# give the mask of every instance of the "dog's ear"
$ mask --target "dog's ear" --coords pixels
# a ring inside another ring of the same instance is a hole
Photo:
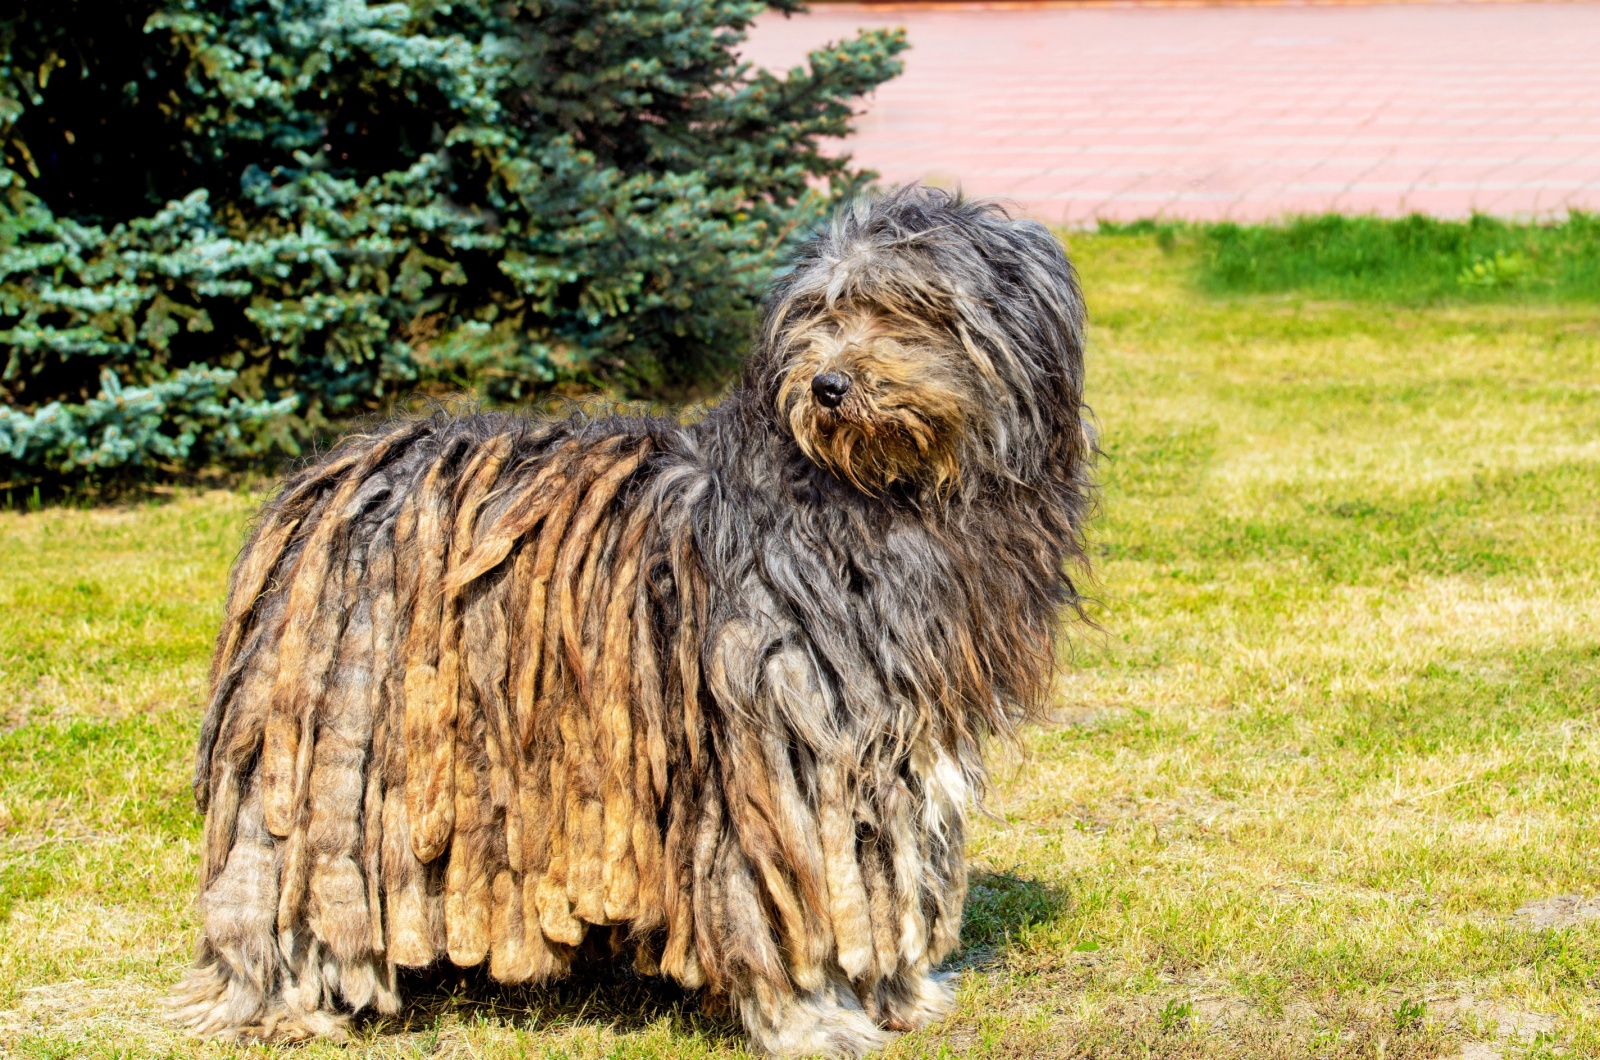
[[[1013,221],[1021,251],[1022,273],[1019,286],[1028,303],[1027,311],[1016,314],[1012,322],[1018,330],[1033,337],[1041,348],[1049,351],[1050,360],[1066,372],[1076,390],[1081,392],[1084,368],[1083,357],[1086,310],[1079,277],[1063,242],[1041,224],[1031,221]]]

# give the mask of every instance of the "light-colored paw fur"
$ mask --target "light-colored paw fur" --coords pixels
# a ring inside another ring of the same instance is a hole
[[[795,994],[764,1004],[752,996],[741,998],[738,1006],[747,1034],[757,1050],[773,1057],[806,1057],[813,1056],[855,1058],[883,1049],[894,1036],[874,1024],[849,985],[832,979],[817,990],[802,994]]]
[[[168,1002],[168,1014],[174,1023],[202,1036],[213,1036],[245,1042],[288,1043],[321,1036],[337,1041],[345,1036],[348,1017],[320,1008],[292,1012],[281,996],[269,1000],[256,984],[225,969],[221,962],[203,961],[192,968]]]
[[[897,1031],[913,1031],[922,1029],[944,1019],[955,1005],[955,972],[917,976],[902,982],[900,988],[891,992],[885,999],[886,1026]]]
[[[174,1023],[206,1036],[226,1033],[255,1025],[261,1017],[266,1007],[262,989],[244,978],[227,975],[216,963],[206,962],[195,965],[175,989],[167,1004],[168,1015]]]

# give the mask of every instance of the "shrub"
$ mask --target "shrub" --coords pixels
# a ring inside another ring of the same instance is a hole
[[[879,30],[811,53],[809,65],[781,77],[740,64],[735,50],[764,3],[742,0],[22,0],[0,24],[0,483],[155,473],[293,450],[315,433],[416,390],[467,389],[490,401],[528,400],[566,383],[600,384],[624,396],[661,396],[718,371],[746,342],[751,312],[782,248],[867,175],[819,152],[818,138],[845,134],[856,99],[898,71],[903,35]]]

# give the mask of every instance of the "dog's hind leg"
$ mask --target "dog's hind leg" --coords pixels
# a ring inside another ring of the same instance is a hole
[[[894,1036],[879,1027],[867,1013],[843,973],[836,970],[818,990],[762,996],[766,991],[738,997],[737,1004],[746,1032],[755,1047],[773,1057],[826,1056],[856,1058],[884,1048]]]

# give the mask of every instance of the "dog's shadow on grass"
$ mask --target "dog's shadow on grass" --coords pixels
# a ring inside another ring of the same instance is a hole
[[[961,947],[944,966],[948,969],[981,970],[996,963],[1011,944],[1031,927],[1048,923],[1066,911],[1069,904],[1067,892],[1058,886],[1011,871],[974,869],[971,875],[961,934]]]
[[[429,1035],[481,1021],[534,1033],[587,1027],[608,1029],[615,1033],[636,1033],[666,1022],[674,1034],[698,1038],[712,1045],[732,1046],[745,1041],[736,1016],[728,1010],[706,1011],[700,995],[658,977],[641,976],[622,962],[586,961],[576,964],[568,977],[537,987],[506,986],[492,981],[483,966],[463,969],[442,965],[403,974],[400,986],[406,1004],[397,1016],[368,1018],[358,1025],[372,1035]],[[1049,922],[1067,908],[1067,894],[1058,887],[1009,871],[975,870],[971,876],[963,923],[961,948],[943,965],[944,969],[982,971],[1000,960],[1006,948],[1029,927]]]
[[[479,1023],[502,1026],[529,1033],[566,1031],[581,1028],[605,1029],[620,1034],[640,1032],[666,1022],[673,1034],[698,1038],[712,1045],[733,1045],[744,1040],[740,1026],[731,1011],[706,1011],[699,995],[662,978],[641,976],[624,962],[579,961],[566,977],[538,986],[510,986],[490,980],[485,967],[463,968],[440,965],[403,974],[400,984],[404,1005],[398,1015],[366,1019],[361,1026],[371,1034],[428,1036]]]

